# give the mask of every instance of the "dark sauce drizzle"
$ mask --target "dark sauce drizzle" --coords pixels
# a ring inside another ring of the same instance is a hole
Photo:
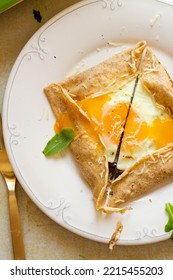
[[[125,131],[126,126],[128,119],[128,118],[133,101],[135,93],[139,78],[139,74],[138,74],[135,80],[133,91],[131,96],[129,105],[125,121],[123,128],[123,130],[121,134],[119,142],[115,156],[114,161],[112,162],[108,162],[109,172],[109,180],[112,181],[116,179],[118,177],[123,173],[123,170],[118,169],[118,167],[117,166],[120,154],[121,147]]]
[[[109,177],[110,181],[114,180],[122,174],[124,170],[121,170],[117,168],[117,163],[113,162],[108,162],[109,170]]]

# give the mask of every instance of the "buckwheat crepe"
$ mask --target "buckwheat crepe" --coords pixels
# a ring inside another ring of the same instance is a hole
[[[138,43],[132,48],[116,54],[112,57],[93,67],[81,73],[74,75],[59,83],[54,83],[43,89],[46,95],[57,120],[60,120],[62,114],[67,114],[69,119],[68,124],[75,132],[75,137],[70,146],[71,151],[81,173],[92,190],[97,210],[111,213],[115,211],[123,212],[125,208],[118,208],[124,203],[134,199],[151,190],[159,183],[173,176],[173,143],[168,141],[165,146],[158,149],[156,148],[147,154],[147,150],[144,156],[137,158],[133,164],[123,170],[123,172],[119,177],[112,181],[109,178],[109,171],[108,158],[105,145],[101,136],[98,132],[91,124],[92,120],[87,113],[79,104],[84,101],[96,96],[104,96],[105,93],[118,90],[135,79],[138,74],[140,82],[152,99],[154,103],[158,104],[161,108],[160,110],[165,111],[172,119],[173,103],[173,86],[172,81],[167,72],[144,41]]]

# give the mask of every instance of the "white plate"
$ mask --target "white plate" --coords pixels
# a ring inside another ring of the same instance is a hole
[[[69,152],[59,159],[46,159],[42,153],[42,151],[50,137],[54,135],[53,126],[55,119],[46,98],[43,93],[43,88],[50,83],[59,81],[73,72],[84,69],[101,61],[113,54],[144,39],[152,46],[156,54],[167,70],[173,77],[173,36],[169,36],[173,33],[173,6],[152,0],[121,0],[117,1],[103,0],[82,1],[60,13],[45,24],[28,42],[16,60],[9,79],[3,103],[3,124],[6,144],[9,156],[18,179],[29,196],[45,214],[61,225],[69,230],[87,238],[102,242],[108,242],[114,230],[118,220],[122,221],[124,229],[117,244],[125,245],[142,244],[155,242],[167,239],[171,235],[164,232],[164,226],[168,220],[165,211],[165,203],[170,201],[173,196],[173,186],[171,182],[165,186],[131,203],[133,210],[127,212],[123,215],[117,214],[107,215],[96,212],[91,191],[81,177]],[[121,46],[111,46],[109,42],[121,43]]]

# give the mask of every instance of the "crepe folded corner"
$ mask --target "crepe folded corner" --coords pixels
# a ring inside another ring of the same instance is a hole
[[[91,124],[91,120],[86,113],[78,104],[89,97],[101,95],[113,88],[118,90],[138,75],[141,82],[155,101],[157,103],[162,106],[172,114],[173,108],[173,86],[172,81],[165,69],[157,59],[147,45],[145,41],[141,41],[134,47],[116,54],[110,58],[91,68],[78,74],[74,75],[59,83],[54,83],[45,88],[44,91],[57,120],[62,120],[62,114],[67,115],[69,121],[61,124],[61,128],[66,127],[66,123],[74,130],[75,137],[70,146],[71,151],[79,169],[82,175],[92,190],[97,210],[110,213],[116,211],[123,212],[125,208],[119,208],[125,203],[135,199],[141,195],[153,189],[159,183],[173,175],[173,142],[160,149],[146,155],[135,162],[132,166],[128,168],[117,178],[110,182],[109,177],[109,168],[105,145],[100,136]],[[139,68],[144,50],[145,48],[145,54],[139,71]]]

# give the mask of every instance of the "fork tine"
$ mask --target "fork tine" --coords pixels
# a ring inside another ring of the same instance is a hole
[[[12,243],[13,247],[14,259],[19,260],[24,260],[25,258],[24,241],[23,243],[22,230],[20,220],[19,212],[16,197],[15,190],[16,178],[14,173],[5,148],[2,129],[2,124],[1,115],[0,117],[0,171],[6,183],[8,189],[9,209],[10,221],[11,231]]]

